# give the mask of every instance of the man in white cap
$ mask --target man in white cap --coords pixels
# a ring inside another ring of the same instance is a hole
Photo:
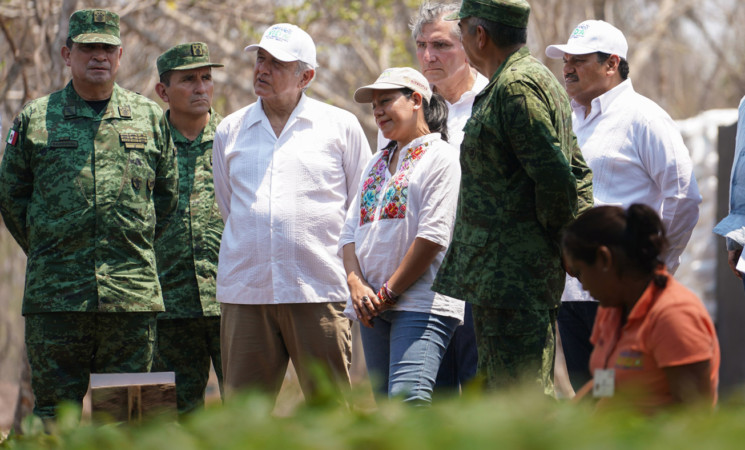
[[[306,399],[314,394],[318,369],[324,371],[339,387],[349,386],[349,366],[351,358],[350,321],[342,314],[348,293],[344,267],[337,246],[347,209],[356,194],[360,173],[372,155],[359,121],[351,113],[307,97],[304,92],[315,75],[317,65],[315,43],[306,32],[292,24],[275,24],[266,30],[259,44],[246,47],[245,51],[257,53],[253,81],[258,101],[226,117],[217,128],[214,143],[214,171],[216,196],[225,225],[219,255],[217,294],[222,309],[221,332],[222,360],[226,394],[240,388],[259,388],[276,396],[281,385],[289,360],[293,362]]]
[[[626,207],[634,203],[644,203],[658,211],[664,223],[670,245],[665,257],[667,268],[672,273],[677,269],[680,257],[698,220],[698,206],[701,200],[688,151],[674,122],[666,112],[651,100],[635,92],[628,77],[629,67],[627,60],[628,44],[622,32],[608,23],[600,20],[586,20],[575,28],[566,45],[551,45],[546,48],[546,56],[564,61],[563,71],[566,90],[571,99],[573,128],[586,161],[594,173],[593,184],[595,205],[613,204]],[[559,327],[570,379],[575,391],[591,378],[588,363],[592,347],[589,341],[597,305],[576,278],[568,277],[558,318]]]

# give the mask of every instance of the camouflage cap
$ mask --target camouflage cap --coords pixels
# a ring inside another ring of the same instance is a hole
[[[69,20],[68,36],[74,43],[99,43],[121,46],[119,23],[119,16],[111,11],[100,9],[90,9],[88,10],[80,10],[73,13]]]
[[[509,26],[517,28],[527,28],[530,10],[530,6],[526,0],[463,0],[459,11],[445,17],[444,20],[456,20],[467,17],[478,17]]]
[[[207,44],[200,42],[193,42],[176,45],[159,56],[157,60],[157,67],[159,75],[171,70],[188,70],[203,67],[224,67],[223,64],[209,62],[209,52]]]

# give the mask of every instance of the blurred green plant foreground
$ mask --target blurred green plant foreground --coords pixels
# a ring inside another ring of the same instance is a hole
[[[343,407],[335,400],[322,400],[300,406],[291,417],[281,418],[271,415],[275,403],[263,395],[249,394],[237,397],[223,406],[212,406],[189,417],[180,423],[168,422],[157,417],[137,426],[119,424],[85,425],[78,422],[79,410],[71,406],[62,407],[58,421],[50,434],[44,434],[42,424],[28,417],[23,436],[10,436],[0,447],[15,449],[61,448],[66,449],[249,449],[425,449],[615,449],[668,448],[683,449],[742,448],[745,437],[745,405],[724,404],[713,413],[705,408],[672,411],[650,417],[620,411],[596,415],[590,405],[554,401],[525,389],[502,394],[485,394],[479,391],[466,392],[462,398],[441,399],[430,408],[415,408],[395,401],[382,403],[375,411],[363,411],[353,406]],[[362,392],[352,392],[348,399],[349,405],[362,404]]]

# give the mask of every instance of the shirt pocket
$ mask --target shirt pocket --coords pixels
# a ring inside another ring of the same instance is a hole
[[[90,152],[76,140],[55,138],[57,139],[49,139],[47,146],[43,147],[36,155],[35,172],[35,178],[43,204],[43,209],[49,217],[60,218],[90,207],[93,188],[93,178],[91,169]]]
[[[190,194],[190,205],[193,221],[198,221],[201,226],[209,226],[219,220],[222,224],[222,219],[216,199],[214,185],[212,159],[212,150],[208,149],[206,152],[196,159],[194,166],[194,176]]]
[[[471,117],[466,123],[463,129],[464,135],[461,147],[461,166],[468,165],[468,169],[478,168],[479,162],[481,158],[479,157],[481,144],[479,142],[483,125],[476,117]]]
[[[155,171],[151,164],[156,164],[148,156],[147,149],[135,148],[127,149],[125,144],[122,152],[127,155],[126,169],[123,171],[121,183],[121,187],[117,201],[118,208],[132,214],[140,220],[148,222],[154,219],[154,209],[152,199],[152,195],[155,185]]]

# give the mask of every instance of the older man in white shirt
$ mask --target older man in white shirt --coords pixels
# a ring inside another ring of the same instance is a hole
[[[316,51],[313,40],[306,32],[292,24],[276,24],[267,29],[259,44],[246,47],[246,51],[257,53],[253,82],[259,100],[226,117],[217,129],[214,142],[214,171],[216,196],[225,224],[219,256],[217,296],[222,308],[221,338],[224,381],[228,393],[240,388],[259,388],[274,395],[278,394],[289,359],[293,361],[306,399],[315,393],[315,363],[341,387],[349,386],[349,366],[351,358],[350,321],[342,314],[348,293],[344,267],[336,249],[346,212],[355,195],[361,171],[370,158],[371,152],[359,122],[351,113],[307,97],[304,91],[315,75]]]
[[[410,26],[417,50],[416,54],[421,73],[425,75],[433,90],[444,97],[448,106],[448,143],[459,149],[464,136],[463,129],[471,113],[473,103],[476,96],[490,81],[470,66],[460,40],[460,30],[456,21],[444,21],[444,17],[459,10],[460,5],[456,3],[423,3],[416,16],[412,18]],[[378,129],[377,150],[382,149],[389,142]]]
[[[666,112],[651,100],[635,92],[628,77],[629,67],[627,60],[628,44],[622,32],[607,22],[587,19],[576,27],[566,45],[551,45],[546,48],[546,56],[564,60],[564,82],[573,108],[573,128],[586,161],[593,173],[593,188],[596,205],[617,205],[626,207],[634,203],[644,203],[657,210],[666,228],[669,248],[665,256],[666,267],[672,273],[677,269],[680,257],[698,220],[701,198],[694,175],[690,155],[674,122]],[[589,341],[597,305],[575,278],[568,277],[558,318],[560,332],[570,379],[575,391],[591,378],[588,366],[592,346]]]

